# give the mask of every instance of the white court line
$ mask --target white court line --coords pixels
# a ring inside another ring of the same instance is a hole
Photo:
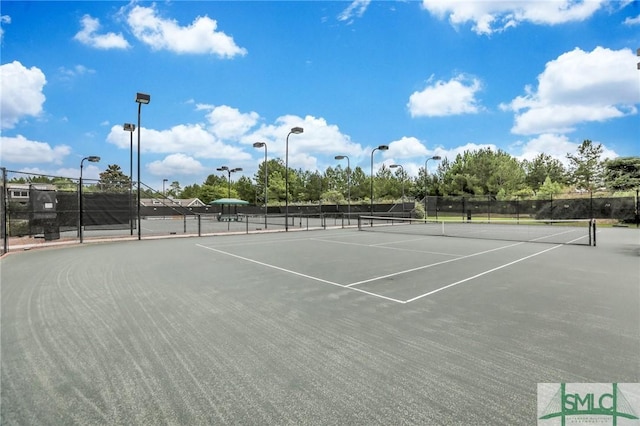
[[[520,262],[539,255],[550,251],[562,246],[563,245],[557,245],[547,249],[530,255],[497,267],[480,273],[475,275],[442,287],[421,295],[415,297],[407,300],[406,299],[405,303],[409,303],[414,301],[431,295],[446,289],[471,280],[507,267]]]
[[[196,246],[219,253],[263,266],[312,280],[354,291],[402,304],[407,302],[400,300],[378,294],[355,288],[350,288],[347,286],[337,283],[308,275],[273,265],[227,252],[202,245],[196,243]]]
[[[463,256],[459,254],[455,254],[439,252],[428,251],[422,250],[408,249],[393,247],[387,247],[383,245],[379,244],[366,244],[350,242],[341,241],[327,240],[319,238],[312,238],[312,240],[326,242],[326,243],[348,245],[352,245],[364,247],[372,247],[384,249],[389,250],[410,252],[441,255],[445,256],[458,257]],[[401,243],[415,241],[413,240],[405,240],[407,241],[393,242],[396,243]]]
[[[523,244],[526,244],[522,242],[517,243],[508,245],[484,251],[479,252],[464,256],[459,257],[454,259],[450,259],[414,268],[409,269],[402,271],[386,275],[376,277],[365,280],[360,281],[345,285],[345,287],[350,287],[355,286],[387,278],[404,274],[444,264],[469,258],[499,250],[512,247]]]

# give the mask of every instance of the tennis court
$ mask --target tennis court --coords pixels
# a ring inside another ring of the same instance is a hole
[[[11,254],[2,259],[2,424],[11,424],[399,424],[537,424],[536,388],[539,382],[640,382],[640,232],[636,229],[598,229],[598,246],[445,237],[398,232],[363,232],[352,228],[89,244]]]

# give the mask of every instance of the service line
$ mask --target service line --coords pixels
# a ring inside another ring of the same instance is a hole
[[[379,294],[356,288],[351,288],[347,286],[320,278],[312,276],[263,262],[241,256],[210,247],[199,244],[195,246],[208,250],[256,264],[281,271],[287,273],[323,283],[362,293],[379,298],[403,304],[407,302],[400,300],[385,296]]]

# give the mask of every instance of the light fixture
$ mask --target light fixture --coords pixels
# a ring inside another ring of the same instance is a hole
[[[425,185],[424,206],[424,211],[425,209],[424,215],[425,221],[428,217],[427,208],[428,184],[428,170],[427,166],[429,160],[434,160],[436,161],[441,160],[441,156],[437,155],[434,155],[426,160],[425,163]]]
[[[289,189],[289,179],[288,156],[288,142],[290,134],[300,134],[304,132],[304,129],[301,127],[293,127],[287,135],[286,139],[285,158],[285,231],[288,231],[288,219]]]
[[[373,149],[371,155],[371,166],[370,187],[370,214],[373,215],[373,209],[374,187],[373,180],[374,182],[373,167],[373,156],[375,151],[378,150],[385,151],[389,149],[389,146],[385,145],[381,145],[376,148]]]
[[[150,95],[142,93],[137,93],[136,98],[136,102],[140,104],[149,104],[150,102]]]
[[[142,239],[141,238],[141,157],[140,153],[141,149],[140,143],[141,129],[140,125],[141,119],[141,104],[149,104],[150,100],[150,95],[137,92],[135,102],[138,103],[138,109],[137,122],[138,133],[137,156],[137,216],[138,236],[138,240]]]
[[[129,213],[130,231],[130,235],[133,236],[133,210],[132,206],[133,202],[132,198],[133,184],[133,133],[136,128],[135,124],[129,123],[124,123],[123,130],[130,133],[130,172],[129,179],[130,177],[129,188]]]
[[[84,242],[83,241],[83,228],[84,224],[83,217],[83,196],[82,192],[83,184],[83,164],[85,160],[87,161],[96,163],[100,161],[100,156],[89,156],[85,157],[81,160],[80,169],[80,174],[78,196],[79,194],[79,213],[78,230],[78,234],[80,239],[80,243]]]

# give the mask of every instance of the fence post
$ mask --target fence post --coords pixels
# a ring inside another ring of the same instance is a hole
[[[8,252],[8,237],[7,217],[8,219],[7,210],[7,200],[8,196],[7,183],[7,179],[6,168],[2,167],[2,204],[2,225],[1,223],[2,228],[1,230],[3,238],[3,246],[2,255]]]
[[[638,198],[639,192],[640,194],[640,189],[636,189],[636,228],[640,227],[640,198]]]
[[[465,220],[466,204],[466,199],[463,195],[462,200],[462,222],[466,221]]]

